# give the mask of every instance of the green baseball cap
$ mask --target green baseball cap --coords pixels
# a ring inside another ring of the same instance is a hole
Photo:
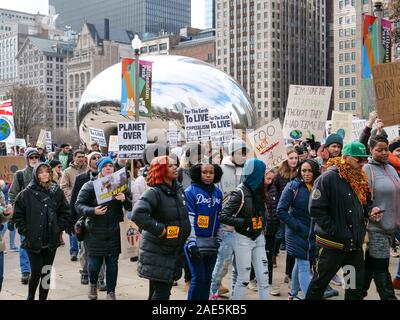
[[[368,157],[366,150],[366,147],[361,142],[357,141],[352,141],[344,146],[342,151],[342,155],[344,156],[361,157]]]

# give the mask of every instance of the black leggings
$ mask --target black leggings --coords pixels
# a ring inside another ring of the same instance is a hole
[[[171,284],[150,280],[149,283],[149,295],[148,300],[169,300],[172,286],[172,282]]]
[[[29,260],[31,268],[31,274],[29,282],[28,300],[34,300],[36,291],[40,281],[39,294],[39,300],[46,300],[48,295],[50,284],[50,276],[51,270],[56,254],[56,250],[52,251],[46,248],[41,250],[40,253],[36,253],[28,252]]]

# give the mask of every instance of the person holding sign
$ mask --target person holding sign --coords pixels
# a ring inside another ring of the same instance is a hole
[[[222,239],[222,235],[220,229],[219,217],[222,209],[222,192],[214,185],[220,181],[222,175],[222,171],[219,165],[206,162],[194,165],[190,170],[190,174],[192,179],[192,183],[185,191],[186,199],[186,203],[189,213],[189,218],[192,226],[191,233],[185,246],[185,253],[192,276],[188,296],[188,300],[208,300],[212,276],[217,257],[219,245]]]
[[[260,299],[264,300],[268,300],[268,264],[265,249],[265,239],[262,232],[265,226],[265,203],[263,187],[264,187],[264,177],[266,165],[260,160],[254,158],[246,161],[243,170],[243,182],[230,194],[228,202],[223,209],[220,221],[225,224],[235,227],[234,236],[234,252],[238,276],[232,297],[233,300],[242,300],[245,294],[245,290],[250,280],[251,266],[253,265],[256,277]]]
[[[123,221],[123,208],[128,211],[132,209],[131,193],[129,189],[123,193],[117,194],[111,201],[99,206],[97,203],[93,180],[85,183],[79,193],[75,206],[77,213],[87,217],[86,222],[85,242],[88,250],[88,259],[89,277],[90,283],[88,296],[90,300],[97,300],[97,286],[99,274],[104,260],[106,264],[106,272],[107,300],[116,300],[115,294],[118,272],[118,258],[121,251],[119,222]],[[98,178],[105,177],[114,174],[114,167],[111,159],[107,157],[102,157],[97,161],[98,171]]]
[[[305,295],[310,282],[310,260],[315,260],[315,239],[314,224],[311,220],[308,208],[308,204],[313,184],[317,177],[320,175],[318,163],[313,160],[305,160],[300,164],[297,177],[288,183],[285,188],[280,199],[277,210],[277,215],[286,225],[286,247],[288,255],[295,257],[295,263],[293,268],[291,277],[292,281],[291,290],[289,294],[289,300],[299,299],[298,294],[300,288]]]
[[[138,276],[149,280],[149,300],[169,300],[171,289],[174,281],[180,278],[182,271],[182,262],[183,247],[190,233],[191,227],[184,193],[182,187],[176,180],[178,175],[177,166],[177,161],[168,156],[159,156],[152,160],[147,176],[148,188],[134,206],[132,219],[142,231],[138,264]]]

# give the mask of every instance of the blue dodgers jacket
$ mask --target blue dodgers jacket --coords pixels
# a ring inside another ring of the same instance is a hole
[[[190,223],[191,223],[191,233],[187,241],[189,245],[196,242],[196,237],[216,237],[222,240],[220,229],[220,216],[222,209],[222,193],[220,189],[216,187],[211,191],[206,190],[205,188],[198,184],[193,183],[185,190],[186,202],[186,206],[188,210]],[[215,222],[215,229],[214,226],[214,220]],[[214,235],[213,232],[213,227],[214,229]]]

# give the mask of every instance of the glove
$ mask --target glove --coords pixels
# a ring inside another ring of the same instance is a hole
[[[311,150],[317,150],[316,147],[315,137],[314,134],[311,134],[311,138],[308,138],[306,139],[310,146]]]
[[[191,245],[193,246],[189,246],[188,249],[190,259],[193,260],[201,259],[201,257],[198,247],[195,245]]]
[[[11,230],[11,232],[15,230],[15,223],[10,221],[8,221],[7,227],[10,232]]]

